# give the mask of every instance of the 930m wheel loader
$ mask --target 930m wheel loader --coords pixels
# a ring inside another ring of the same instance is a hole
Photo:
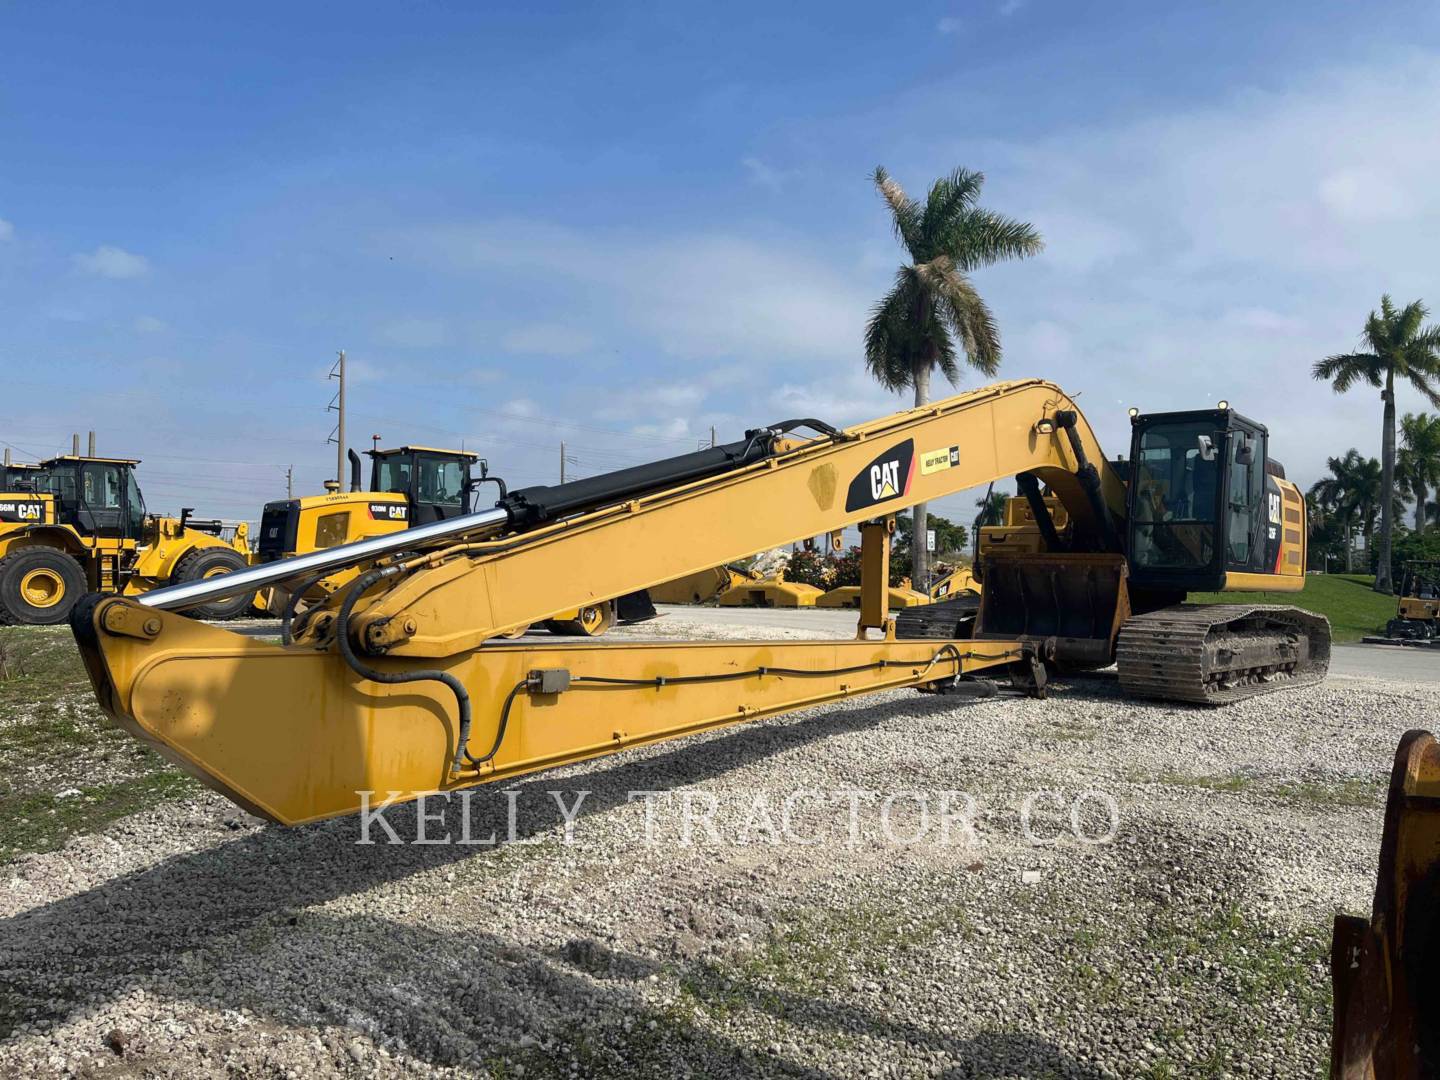
[[[486,484],[494,484],[502,498],[508,489],[501,478],[490,475],[485,462],[473,452],[404,445],[398,448],[367,451],[372,460],[370,490],[362,488],[360,457],[349,449],[351,474],[350,491],[330,490],[326,494],[266,503],[262,513],[256,560],[263,563],[277,562],[468,515],[475,492]],[[599,637],[617,620],[636,621],[655,616],[653,605],[643,594],[596,601],[553,613],[541,621],[545,629],[559,635]],[[267,590],[265,606],[271,614],[283,617],[287,628],[301,601],[316,603],[352,582],[360,570],[356,565],[347,565]],[[501,636],[519,636],[529,627],[521,625]],[[479,476],[471,475],[478,463]]]

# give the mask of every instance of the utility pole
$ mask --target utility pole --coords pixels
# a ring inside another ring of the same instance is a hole
[[[710,447],[713,448],[716,446],[716,430],[714,425],[710,425]]]
[[[293,463],[287,469],[287,499],[293,499]]]
[[[343,486],[345,469],[346,455],[346,356],[345,350],[340,350],[328,378],[338,379],[338,391],[326,411],[336,411],[338,417],[336,426],[329,441],[334,441],[337,446],[336,482]]]
[[[560,483],[563,484],[566,482],[565,470],[566,462],[566,453],[565,442],[562,440],[560,444]]]

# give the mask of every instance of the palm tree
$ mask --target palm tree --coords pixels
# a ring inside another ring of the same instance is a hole
[[[1344,539],[1345,573],[1353,573],[1353,521],[1355,509],[1351,494],[1358,485],[1356,479],[1362,460],[1357,450],[1351,449],[1342,458],[1331,457],[1326,460],[1329,474],[1313,484],[1308,493],[1310,501],[1327,516],[1340,522]]]
[[[1421,326],[1430,312],[1419,299],[1397,310],[1388,294],[1382,296],[1380,313],[1370,312],[1361,339],[1370,351],[1335,355],[1315,363],[1312,374],[1317,379],[1329,380],[1337,393],[1343,393],[1360,381],[1382,389],[1383,412],[1380,541],[1380,557],[1374,588],[1381,593],[1392,593],[1391,568],[1396,452],[1394,385],[1397,377],[1406,379],[1433,405],[1440,408],[1440,392],[1433,383],[1440,381],[1440,328]]]
[[[865,332],[866,367],[889,390],[913,389],[915,406],[928,404],[931,376],[937,366],[953,386],[960,378],[958,356],[989,377],[996,373],[1001,359],[1000,337],[991,312],[968,277],[973,270],[1004,260],[1035,255],[1043,249],[1043,241],[1034,226],[1002,216],[977,205],[985,176],[962,168],[934,182],[924,203],[911,199],[883,167],[877,167],[873,181],[890,209],[894,233],[911,260],[899,268],[891,291],[874,307]],[[928,568],[924,544],[915,544],[914,580],[924,586]],[[920,502],[914,506],[914,536],[926,536],[926,505]]]
[[[1377,459],[1360,457],[1357,453],[1349,474],[1346,501],[1352,518],[1360,527],[1367,567],[1371,560],[1377,516],[1383,522],[1386,516],[1383,507],[1383,467]],[[1385,556],[1382,549],[1382,563],[1377,568],[1377,580]],[[1390,511],[1393,516],[1393,504]]]
[[[1008,496],[1002,492],[997,492],[992,489],[974,503],[979,510],[976,520],[976,528],[1000,525],[1004,522],[1005,512]]]
[[[1425,413],[1415,414],[1407,413],[1400,420],[1401,446],[1396,465],[1398,483],[1415,503],[1415,528],[1418,533],[1425,529],[1427,496],[1440,488],[1440,419]]]

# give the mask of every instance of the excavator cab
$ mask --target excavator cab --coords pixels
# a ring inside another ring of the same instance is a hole
[[[471,466],[480,459],[473,452],[404,446],[397,449],[369,451],[372,461],[371,491],[404,494],[409,505],[412,526],[455,517],[470,512],[470,494],[473,488]]]
[[[1211,410],[1132,415],[1131,466],[1127,499],[1129,575],[1132,588],[1161,593],[1254,589],[1293,590],[1303,586],[1304,556],[1303,502],[1297,489],[1285,479],[1283,467],[1268,458],[1268,431],[1223,405]]]

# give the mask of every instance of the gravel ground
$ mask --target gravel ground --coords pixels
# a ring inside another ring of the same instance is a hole
[[[128,1076],[495,1075],[1095,1077],[1318,1076],[1329,1052],[1328,933],[1334,910],[1368,911],[1390,758],[1402,731],[1432,721],[1433,703],[1423,686],[1349,678],[1216,711],[1121,702],[1112,676],[1059,686],[1049,700],[937,698],[899,691],[640,750],[517,782],[513,831],[504,792],[483,789],[468,806],[432,804],[426,835],[498,836],[495,845],[390,845],[378,824],[364,846],[356,818],[293,830],[264,826],[208,792],[130,816],[58,850],[0,864],[0,1075]],[[626,633],[739,637],[696,612]],[[417,814],[412,806],[385,814],[397,836],[415,838]],[[585,790],[568,843],[552,790],[569,806]],[[974,798],[973,833],[965,828],[963,797]],[[696,815],[714,805],[713,838]]]

